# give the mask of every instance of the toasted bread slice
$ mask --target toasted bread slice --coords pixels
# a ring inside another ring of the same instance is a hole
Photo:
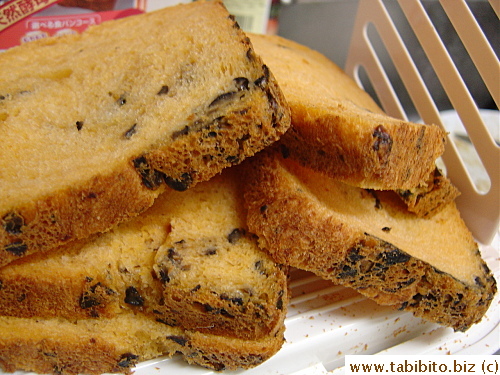
[[[415,203],[425,203],[415,199],[410,204],[416,213],[431,212],[443,202],[443,205],[452,200],[454,189],[450,184],[441,184],[437,193],[433,191],[438,185],[428,185],[429,177],[435,173],[435,161],[444,152],[445,132],[437,126],[412,123],[387,116],[367,93],[363,90],[337,66],[322,54],[298,43],[276,36],[251,34],[251,38],[256,50],[267,63],[275,75],[291,108],[292,116],[292,127],[280,141],[287,147],[290,157],[307,166],[353,186],[381,190],[405,190],[407,199],[410,190],[419,187],[420,197],[429,191],[432,196],[427,199],[437,206],[415,207]]]
[[[452,202],[460,195],[460,191],[456,188],[448,178],[442,174],[440,170],[437,167],[431,174],[426,182],[412,189],[396,189],[395,191],[406,205],[409,211],[420,217],[428,218],[445,208],[448,203]]]
[[[44,39],[10,49],[0,55],[0,136],[3,145],[0,150],[0,266],[18,258],[103,231],[145,210],[167,185],[176,190],[184,190],[239,162],[275,141],[290,126],[288,109],[272,74],[255,53],[250,42],[219,0],[183,4],[148,13],[111,21],[92,27],[83,34]]]
[[[50,319],[35,319],[0,316],[0,368],[10,372],[20,369],[44,374],[49,373],[64,375],[115,373],[130,373],[138,362],[162,356],[170,356],[178,352],[189,363],[220,371],[225,369],[250,368],[262,363],[279,350],[283,343],[283,329],[275,334],[256,340],[247,340],[223,337],[169,326],[128,310],[123,312],[112,318],[72,320],[54,318]]]
[[[380,304],[403,310],[407,310],[424,319],[463,331],[480,320],[486,311],[496,291],[496,282],[484,261],[471,234],[464,224],[453,201],[430,219],[420,218],[409,212],[394,192],[367,190],[351,186],[327,177],[269,150],[247,163],[246,203],[248,207],[248,228],[259,236],[261,246],[269,251],[277,262],[311,271],[324,278],[355,289]]]
[[[287,268],[276,264],[269,255],[258,247],[256,237],[247,231],[242,197],[232,167],[223,173],[184,192],[164,192],[149,210],[130,221],[119,225],[106,233],[62,247],[53,251],[18,260],[0,269],[0,315],[30,318],[62,318],[70,320],[105,317],[110,319],[125,310],[141,312],[166,324],[211,334],[252,340],[271,335],[281,330],[286,313],[288,302]]]

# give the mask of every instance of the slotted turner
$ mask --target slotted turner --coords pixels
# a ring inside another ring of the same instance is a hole
[[[500,207],[500,148],[488,130],[483,117],[449,52],[420,0],[398,0],[399,8],[408,22],[402,25],[410,28],[452,105],[464,127],[464,134],[456,134],[445,125],[444,117],[419,71],[395,22],[382,0],[360,0],[346,64],[345,71],[364,88],[359,71],[364,70],[383,109],[393,117],[408,119],[408,109],[404,108],[386,69],[380,57],[380,40],[383,44],[384,53],[388,56],[422,122],[438,124],[448,131],[447,147],[442,159],[448,176],[461,192],[457,205],[467,225],[480,243],[489,244],[499,229]],[[441,6],[465,48],[497,107],[500,101],[500,67],[498,58],[467,4],[464,0],[439,0]],[[475,149],[490,183],[486,192],[478,190],[467,164],[457,148],[457,137],[464,139]],[[497,19],[500,13],[500,0],[489,0]],[[495,116],[492,130],[498,131],[500,117]],[[378,43],[374,43],[373,32],[377,33]],[[494,111],[492,115],[498,115],[498,111]]]

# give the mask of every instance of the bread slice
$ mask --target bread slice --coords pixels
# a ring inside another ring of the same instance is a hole
[[[10,49],[0,55],[0,136],[3,145],[0,150],[0,266],[26,255],[107,230],[118,223],[144,211],[167,185],[176,190],[183,190],[211,177],[224,168],[236,164],[278,139],[289,125],[289,110],[272,74],[255,53],[250,42],[219,0],[194,2],[108,22],[91,28],[83,34],[44,39]]]
[[[150,359],[180,353],[187,362],[219,371],[253,367],[263,362],[279,350],[283,342],[283,334],[282,330],[274,336],[267,336],[257,340],[248,340],[229,338],[172,327],[150,319],[139,313],[127,310],[112,318],[72,320],[54,318],[50,319],[34,319],[0,316],[0,367],[9,372],[19,369],[45,374],[50,373],[64,375],[115,373],[131,373],[137,363]]]
[[[496,282],[484,261],[471,234],[464,224],[453,202],[430,219],[420,218],[408,211],[394,192],[369,190],[353,187],[325,176],[269,150],[249,161],[245,197],[248,208],[248,227],[259,236],[260,245],[271,253],[276,262],[311,271],[324,278],[355,289],[380,304],[413,312],[416,316],[462,331],[479,321],[486,311],[496,291]]]
[[[449,178],[442,174],[440,170],[437,167],[431,174],[426,182],[412,189],[396,189],[395,191],[406,205],[409,211],[420,217],[429,218],[446,207],[448,203],[453,202],[460,195],[460,191],[454,186]]]
[[[72,320],[91,318],[111,318],[125,310],[139,312],[165,324],[210,334],[252,340],[274,335],[282,329],[289,299],[287,269],[275,263],[266,251],[259,249],[256,237],[247,231],[243,204],[234,169],[230,168],[223,173],[184,192],[164,192],[149,210],[133,219],[87,241],[82,240],[49,252],[18,260],[0,269],[0,315],[27,318],[61,318]]]
[[[292,127],[280,141],[287,147],[290,157],[307,166],[353,186],[381,190],[406,190],[428,186],[428,180],[436,168],[435,161],[444,152],[445,132],[437,126],[413,123],[389,117],[380,109],[373,99],[337,66],[322,54],[298,43],[276,36],[250,34],[255,48],[274,73],[291,108],[292,116]]]

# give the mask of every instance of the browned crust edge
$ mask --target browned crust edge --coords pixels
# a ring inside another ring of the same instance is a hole
[[[467,284],[406,253],[402,250],[368,233],[355,233],[345,228],[342,222],[320,212],[315,202],[304,199],[304,195],[290,188],[286,179],[279,171],[282,167],[272,153],[265,153],[248,162],[246,199],[249,229],[260,236],[262,246],[268,250],[276,262],[311,271],[324,278],[354,289],[380,304],[388,305],[396,309],[411,311],[416,316],[453,328],[458,331],[464,331],[480,320],[487,310],[496,291],[496,281],[483,260],[483,274],[477,277],[474,285]]]
[[[17,370],[31,371],[43,374],[53,374],[76,375],[81,374],[98,375],[104,373],[121,372],[127,374],[131,373],[130,368],[135,362],[130,355],[128,361],[125,353],[119,353],[114,346],[97,338],[90,340],[77,340],[71,343],[46,339],[37,341],[26,338],[16,340],[6,340],[0,339],[0,365],[6,372],[13,372]]]
[[[292,128],[279,140],[289,151],[289,156],[304,166],[308,167],[351,185],[366,188],[382,190],[410,189],[425,183],[435,167],[435,161],[444,152],[445,134],[438,126],[408,123],[379,114],[375,114],[358,107],[353,103],[339,102],[338,107],[325,109],[322,115],[310,115],[308,109],[296,103],[290,103],[292,112]]]
[[[21,370],[62,375],[74,375],[81,374],[98,375],[104,373],[121,373],[130,374],[137,363],[153,358],[145,357],[140,353],[122,352],[117,349],[114,344],[108,342],[96,333],[91,339],[84,339],[77,337],[70,341],[55,339],[34,340],[27,338],[12,339],[8,340],[0,338],[0,367],[9,372]],[[170,356],[179,352],[189,364],[202,366],[216,371],[246,369],[258,366],[279,351],[284,342],[284,326],[274,334],[260,340],[243,340],[209,335],[196,332],[186,331],[181,335],[167,336],[162,346],[165,356]]]
[[[460,195],[459,191],[446,176],[442,175],[439,169],[436,168],[431,175],[425,185],[406,190],[400,189],[396,191],[406,205],[409,211],[420,217],[429,218],[438,213],[448,204],[456,199]]]
[[[290,126],[290,113],[283,96],[270,71],[262,64],[262,74],[255,89],[259,98],[257,107],[248,107],[247,100],[241,100],[240,109],[221,117],[212,119],[201,126],[197,125],[195,130],[184,133],[170,145],[139,155],[118,170],[104,176],[97,176],[80,186],[72,187],[53,195],[0,214],[0,267],[12,261],[39,251],[45,251],[73,240],[85,238],[92,234],[108,230],[118,223],[137,215],[152,205],[155,199],[165,188],[165,184],[176,190],[184,190],[212,177],[225,168],[239,163],[277,140]],[[261,59],[250,51],[249,56],[259,64]]]
[[[162,189],[152,190],[145,187],[139,175],[131,164],[106,176],[97,176],[83,186],[69,188],[61,192],[2,214],[0,232],[0,266],[37,252],[42,252],[77,239],[85,238],[94,233],[106,231],[118,223],[135,216],[151,206]]]
[[[53,318],[57,317],[71,320],[95,318],[111,318],[125,308],[148,315],[152,319],[170,326],[179,326],[185,329],[190,329],[209,334],[251,340],[256,340],[275,333],[280,330],[285,318],[290,296],[287,283],[288,267],[276,265],[272,271],[276,280],[276,293],[270,293],[267,305],[261,304],[258,295],[254,298],[250,297],[248,301],[236,300],[218,294],[213,289],[203,288],[199,291],[189,290],[163,284],[156,279],[156,291],[152,294],[151,289],[144,291],[138,286],[138,292],[143,298],[141,305],[136,306],[126,303],[126,292],[117,289],[106,280],[106,272],[98,277],[82,275],[64,278],[59,274],[51,275],[42,280],[37,274],[19,275],[0,271],[0,315],[24,318]]]

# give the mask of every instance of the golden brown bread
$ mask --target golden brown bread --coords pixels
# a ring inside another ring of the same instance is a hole
[[[429,219],[421,218],[409,212],[394,192],[361,189],[347,185],[304,167],[272,150],[267,151],[247,162],[245,197],[248,208],[248,227],[259,236],[260,245],[269,251],[277,262],[313,272],[322,277],[355,289],[380,304],[412,312],[417,316],[462,331],[479,321],[486,311],[496,291],[496,283],[481,255],[471,234],[463,222],[453,202]]]
[[[105,373],[123,373],[130,374],[137,363],[160,356],[171,356],[178,353],[189,363],[198,365],[218,371],[253,367],[262,363],[279,350],[283,343],[283,329],[272,336],[267,336],[257,340],[247,340],[232,338],[185,330],[178,327],[172,327],[146,317],[142,314],[126,311],[113,318],[85,319],[76,321],[63,319],[32,319],[0,316],[0,368],[10,372],[20,369],[44,374],[71,375],[86,374],[97,375]]]
[[[250,42],[219,0],[183,4],[149,13],[107,22],[89,29],[83,34],[44,39],[13,48],[0,54],[0,135],[4,146],[0,149],[0,266],[24,256],[103,231],[144,211],[165,188],[184,190],[212,177],[224,168],[238,163],[276,140],[289,126],[289,110],[272,74],[255,53]]]
[[[437,167],[431,174],[425,183],[411,189],[396,189],[396,192],[406,205],[409,211],[420,217],[430,217],[446,207],[447,204],[454,201],[460,194],[459,190],[455,187],[447,177],[442,174],[440,170]]]
[[[30,318],[62,318],[70,320],[93,318],[110,318],[128,309],[148,315],[151,319],[204,333],[253,340],[272,335],[282,328],[289,298],[286,268],[275,263],[269,255],[258,247],[256,237],[248,232],[241,194],[235,176],[233,168],[184,192],[164,192],[149,210],[135,218],[91,239],[71,243],[49,252],[18,260],[0,269],[0,315]]]
[[[445,176],[439,176],[439,183],[433,183],[436,170],[435,162],[444,150],[444,132],[437,126],[412,123],[389,117],[378,107],[374,100],[337,66],[323,55],[305,46],[278,36],[252,34],[251,39],[256,49],[273,71],[292,110],[292,127],[280,140],[286,147],[292,157],[303,165],[354,186],[380,190],[397,190],[412,211],[419,215],[430,215],[435,213],[458,195],[458,191]]]
[[[258,247],[256,237],[247,231],[242,198],[234,167],[184,192],[164,192],[146,212],[106,233],[66,245],[52,251],[23,258],[0,269],[0,361],[6,369],[19,369],[66,374],[84,372],[96,373],[126,370],[137,362],[178,351],[190,362],[218,370],[252,367],[264,361],[277,351],[283,342],[284,321],[289,300],[287,269],[275,263],[269,255]],[[122,361],[128,352],[133,361]],[[51,355],[40,355],[41,351]]]

